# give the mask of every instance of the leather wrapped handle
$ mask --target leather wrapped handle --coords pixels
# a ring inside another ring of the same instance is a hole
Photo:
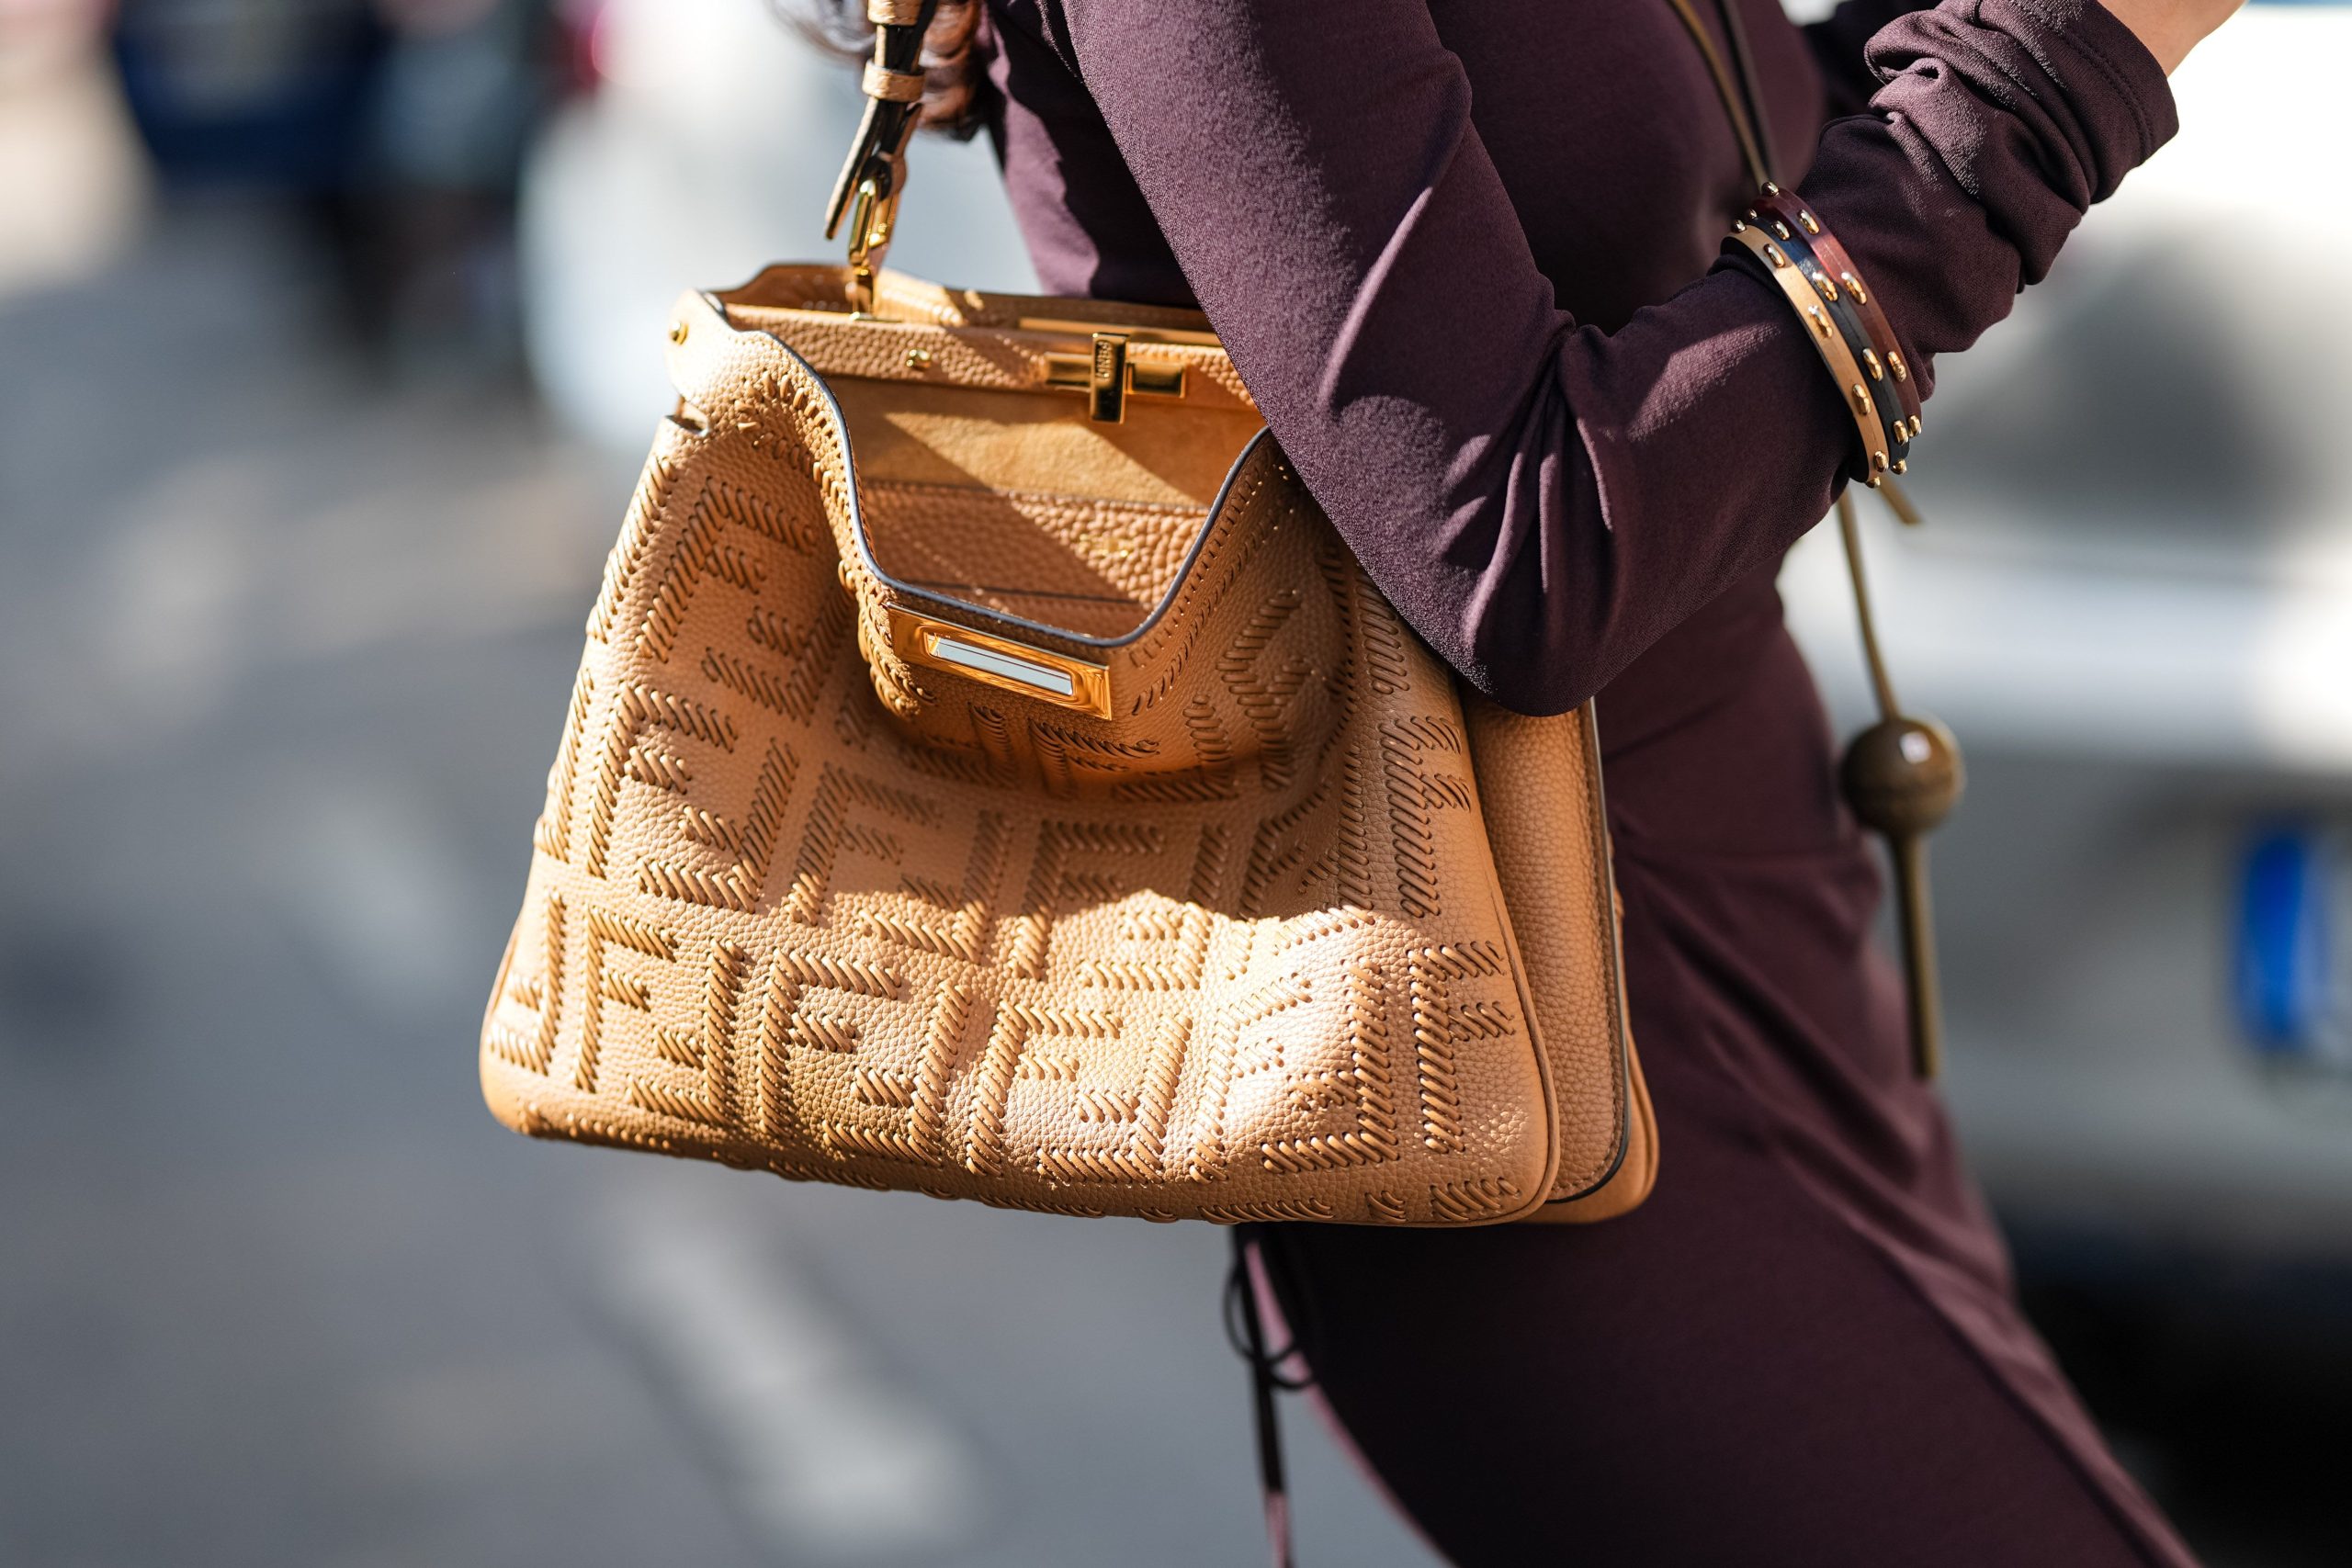
[[[826,237],[837,235],[862,186],[871,183],[876,201],[888,202],[898,195],[907,141],[921,114],[922,40],[938,8],[938,0],[869,0],[868,14],[876,28],[875,50],[862,82],[869,101],[859,129],[827,205]]]

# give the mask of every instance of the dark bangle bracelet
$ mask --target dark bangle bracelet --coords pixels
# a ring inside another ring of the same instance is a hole
[[[1771,268],[1792,270],[1817,296],[1823,314],[1844,342],[1852,363],[1863,372],[1879,428],[1876,446],[1866,434],[1864,446],[1888,471],[1900,474],[1906,469],[1909,447],[1922,425],[1917,388],[1884,311],[1871,299],[1869,287],[1838,240],[1801,201],[1768,181],[1743,220],[1733,223],[1734,235],[1744,242],[1764,235],[1767,243],[1745,247]],[[1849,403],[1853,401],[1853,387],[1840,382]],[[1877,485],[1878,468],[1871,468],[1871,483]]]
[[[1828,370],[1860,440],[1860,476],[1875,489],[1892,468],[1886,425],[1866,383],[1866,374],[1829,314],[1827,306],[1782,248],[1761,229],[1742,223],[1735,226],[1730,243],[1754,259],[1768,286],[1779,290],[1807,329],[1804,334]]]
[[[1891,374],[1859,312],[1854,294],[1833,280],[1819,256],[1809,246],[1807,234],[1795,231],[1789,239],[1773,242],[1800,277],[1810,287],[1866,378],[1890,472],[1905,473],[1913,430],[1896,392],[1901,384]],[[1776,235],[1784,226],[1764,218],[1770,231]],[[1747,225],[1735,225],[1753,232],[1765,232]]]
[[[1897,400],[1905,418],[1916,424],[1923,413],[1918,390],[1902,354],[1899,339],[1859,268],[1838,239],[1797,197],[1770,187],[1759,196],[1756,210],[1790,227],[1796,238],[1812,251],[1823,269],[1855,303],[1866,331],[1894,381]]]

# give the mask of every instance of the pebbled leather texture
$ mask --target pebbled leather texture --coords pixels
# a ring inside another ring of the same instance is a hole
[[[1471,699],[1374,591],[1262,427],[1222,354],[1189,312],[958,293],[882,274],[874,317],[851,317],[843,268],[785,267],[729,294],[682,299],[671,335],[679,412],[662,425],[605,571],[538,826],[526,898],[484,1020],[481,1077],[493,1112],[522,1132],[720,1160],[784,1175],[1077,1214],[1434,1225],[1604,1216],[1638,1203],[1655,1169],[1655,1137],[1627,1032],[1591,712],[1532,720]],[[1101,669],[1108,717],[910,659],[890,627],[910,610],[951,631]],[[1123,424],[1090,424],[1085,397],[1046,385],[1056,358],[1087,351],[1086,327],[1136,333],[1134,355],[1184,372],[1182,397],[1129,397]]]

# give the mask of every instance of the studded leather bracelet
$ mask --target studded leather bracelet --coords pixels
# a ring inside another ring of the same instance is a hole
[[[1866,373],[1824,301],[1782,245],[1759,228],[1743,223],[1736,227],[1731,240],[1755,260],[1767,284],[1779,289],[1807,329],[1805,337],[1828,370],[1860,440],[1860,477],[1875,489],[1899,458],[1888,450],[1891,444],[1886,422],[1870,391]]]
[[[1778,234],[1781,226],[1789,228],[1794,239],[1812,252],[1825,273],[1850,298],[1889,377],[1904,416],[1916,425],[1922,414],[1919,394],[1892,324],[1842,243],[1798,197],[1775,186],[1769,186],[1759,195],[1755,210]]]
[[[1905,471],[1910,444],[1922,425],[1917,390],[1892,326],[1849,254],[1815,215],[1796,197],[1768,182],[1744,220],[1734,222],[1732,238],[1756,264],[1756,270],[1780,289],[1810,330],[1809,338],[1835,379],[1861,439],[1860,476],[1875,489],[1887,474]]]
[[[1810,247],[1806,236],[1798,231],[1791,240],[1776,243],[1794,271],[1815,292],[1865,378],[1864,384],[1873,404],[1882,442],[1892,473],[1905,471],[1912,432],[1898,389],[1905,384],[1889,372],[1886,355],[1900,360],[1899,350],[1890,347],[1883,355],[1860,310],[1855,294],[1834,279],[1827,265]]]

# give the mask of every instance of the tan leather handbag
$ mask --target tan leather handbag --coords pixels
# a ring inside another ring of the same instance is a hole
[[[533,870],[481,1033],[481,1077],[492,1110],[520,1132],[725,1161],[787,1176],[1074,1214],[1424,1225],[1608,1217],[1642,1201],[1657,1170],[1655,1125],[1629,1035],[1593,713],[1521,717],[1464,689],[1374,590],[1283,457],[1204,318],[1187,311],[946,290],[876,270],[895,209],[920,80],[905,25],[882,28],[870,114],[836,209],[855,205],[850,266],[775,266],[738,290],[683,298],[669,330],[678,409],[662,425],[606,569],[537,832]]]

